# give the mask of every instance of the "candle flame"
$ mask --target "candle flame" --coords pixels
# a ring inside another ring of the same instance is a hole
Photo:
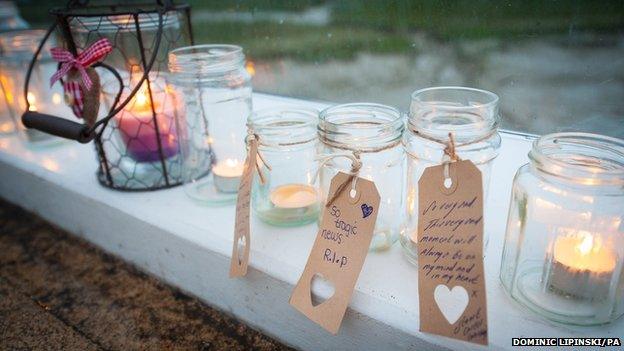
[[[142,86],[137,92],[135,96],[135,106],[140,107],[138,108],[144,107],[148,105],[149,101],[146,90],[144,86]]]
[[[578,252],[582,255],[586,255],[589,254],[594,246],[594,239],[593,235],[589,234],[585,234],[582,236],[584,236],[580,244],[578,244],[576,248]]]
[[[238,165],[240,160],[234,159],[229,158],[225,160],[226,165],[229,167],[234,167]]]

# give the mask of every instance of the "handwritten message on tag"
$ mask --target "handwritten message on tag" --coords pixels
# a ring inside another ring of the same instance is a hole
[[[444,165],[430,167],[425,170],[419,181],[419,188],[418,257],[419,300],[420,304],[420,330],[474,343],[488,345],[487,311],[483,259],[483,206],[481,173],[471,161],[458,161],[449,164],[449,180],[445,183]]]
[[[294,290],[289,303],[309,318],[331,333],[337,334],[368,251],[376,221],[380,199],[379,194],[373,182],[362,178],[357,178],[355,192],[351,191],[352,177],[345,173],[338,173],[331,182],[328,198],[334,200],[323,208],[321,223],[316,239],[303,273]],[[326,286],[333,287],[333,292],[325,301],[317,301],[312,294],[312,287],[315,280],[322,280]]]
[[[250,247],[250,202],[253,173],[258,152],[256,139],[252,139],[249,143],[248,152],[238,190],[235,221],[234,237],[229,276],[232,278],[246,275],[249,257]]]

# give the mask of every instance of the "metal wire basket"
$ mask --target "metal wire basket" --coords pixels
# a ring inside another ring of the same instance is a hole
[[[94,141],[99,164],[97,176],[102,185],[119,190],[154,190],[179,185],[182,181],[180,131],[178,119],[175,96],[167,86],[167,53],[174,48],[193,44],[189,6],[160,0],[153,3],[125,3],[102,5],[79,0],[71,1],[64,7],[50,10],[56,22],[50,27],[33,58],[27,73],[24,93],[26,97],[31,73],[46,41],[56,31],[65,49],[75,57],[103,38],[107,39],[112,49],[104,59],[91,65],[96,74],[89,73],[97,87],[97,99],[85,104],[84,109],[102,105],[90,121],[79,122],[70,116],[51,116],[42,109],[32,111],[27,107],[21,119],[24,125],[50,134],[84,143]],[[73,99],[65,88],[66,101]],[[70,79],[69,75],[60,79],[63,84]]]

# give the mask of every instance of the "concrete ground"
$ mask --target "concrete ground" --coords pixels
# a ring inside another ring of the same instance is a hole
[[[289,350],[289,348],[228,316],[171,287],[165,285],[118,259],[104,253],[91,245],[56,228],[34,215],[0,200],[0,350]]]

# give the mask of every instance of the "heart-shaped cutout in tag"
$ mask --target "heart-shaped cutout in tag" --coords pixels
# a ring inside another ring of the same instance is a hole
[[[238,261],[239,265],[242,264],[244,257],[244,253],[246,245],[246,237],[244,236],[240,236],[237,244],[238,248],[237,247],[238,257]]]
[[[448,322],[452,325],[459,319],[467,307],[469,302],[469,298],[467,290],[461,286],[455,286],[450,290],[445,284],[439,284],[434,291],[434,297],[436,304]]]
[[[365,218],[369,216],[373,213],[373,207],[366,204],[362,204],[361,206],[363,217],[364,218]]]
[[[328,300],[334,295],[335,291],[335,286],[330,280],[326,279],[323,275],[319,273],[315,273],[311,279],[310,290],[311,301],[313,306],[315,307],[323,303]],[[312,292],[314,291],[319,292],[321,296]],[[325,295],[327,297],[321,297]]]

